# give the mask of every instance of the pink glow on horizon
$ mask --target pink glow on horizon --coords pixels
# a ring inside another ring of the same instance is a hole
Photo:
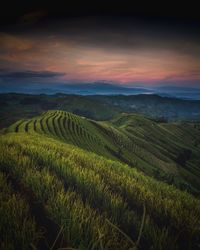
[[[148,84],[159,82],[163,80],[183,80],[187,79],[194,80],[200,80],[200,58],[194,57],[188,54],[181,53],[171,50],[154,49],[136,50],[117,48],[111,49],[107,48],[84,46],[78,43],[68,41],[64,39],[53,36],[40,38],[25,38],[22,36],[16,36],[0,33],[0,62],[0,67],[8,68],[17,71],[27,70],[38,71],[44,70],[66,73],[57,79],[61,81],[77,80],[84,81],[98,81],[104,79],[108,81],[114,81],[123,84],[134,82],[144,82]]]

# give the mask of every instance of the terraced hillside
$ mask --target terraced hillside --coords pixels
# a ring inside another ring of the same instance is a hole
[[[161,123],[148,119],[141,115],[129,114],[125,114],[114,120],[110,123],[123,133],[134,143],[133,150],[138,155],[145,161],[149,163],[157,169],[153,168],[153,175],[162,178],[163,172],[168,174],[165,176],[169,182],[174,183],[183,188],[187,188],[187,183],[178,183],[180,179],[175,176],[181,176],[190,185],[196,185],[197,189],[199,190],[200,164],[200,125],[197,123]]]
[[[136,114],[124,114],[109,122],[98,122],[63,111],[48,111],[42,115],[28,120],[21,120],[9,127],[6,132],[18,132],[37,133],[58,139],[66,143],[71,144],[105,157],[109,159],[116,160],[127,164],[131,167],[135,167],[142,171],[146,174],[175,185],[182,189],[186,189],[196,195],[199,195],[200,185],[200,133],[199,124],[191,123],[159,123]]]
[[[109,250],[113,249],[128,250],[132,249],[171,250],[198,249],[200,230],[200,201],[193,196],[177,189],[173,186],[155,180],[128,166],[87,151],[58,139],[58,130],[54,135],[54,139],[44,134],[45,129],[49,134],[53,133],[53,124],[45,127],[38,126],[40,119],[44,117],[42,124],[50,117],[55,117],[58,112],[50,112],[39,118],[17,124],[10,129],[16,131],[31,131],[17,133],[11,132],[0,136],[0,249],[38,249],[44,250],[48,249]],[[31,132],[38,131],[40,127],[40,133]],[[91,123],[83,119],[85,123]]]
[[[110,157],[112,156],[105,147],[107,146],[108,148],[113,146],[113,144],[108,142],[110,141],[103,137],[102,136],[90,120],[84,118],[67,112],[61,111],[48,111],[41,116],[28,120],[21,120],[9,127],[7,131],[12,132],[27,132],[32,133],[34,132],[47,135],[74,145],[80,147],[89,151],[92,151],[98,154]],[[116,150],[115,146],[111,150]]]

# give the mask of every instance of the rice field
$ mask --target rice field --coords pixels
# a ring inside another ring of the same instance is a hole
[[[38,133],[81,148],[90,152],[93,152],[108,159],[116,160],[129,165],[130,167],[134,167],[148,175],[156,178],[159,180],[168,182],[183,190],[186,190],[196,195],[199,195],[200,183],[200,146],[196,142],[200,136],[200,132],[193,124],[165,123],[158,123],[140,115],[132,114],[123,114],[119,117],[109,122],[97,122],[68,112],[57,110],[51,110],[37,117],[26,120],[21,120],[10,126],[6,132],[14,132]],[[186,162],[180,161],[185,153],[189,151],[190,155]]]
[[[125,164],[98,155],[71,144],[55,139],[59,132],[54,130],[53,122],[48,122],[51,133],[55,132],[55,138],[46,136],[42,133],[28,133],[22,130],[27,125],[18,125],[18,130],[23,132],[11,132],[1,136],[0,145],[0,199],[4,201],[0,203],[1,221],[0,235],[6,235],[6,240],[2,243],[9,249],[16,249],[16,243],[22,249],[91,249],[96,250],[119,249],[123,250],[138,249],[197,249],[199,243],[200,229],[200,201],[189,193],[178,190],[172,185],[160,182]],[[37,123],[35,118],[32,123],[28,123],[27,127],[37,131]],[[11,207],[20,206],[20,209],[8,209],[12,197],[16,197]],[[39,204],[39,208],[33,209],[35,204]],[[27,197],[34,199],[34,204]],[[55,124],[60,121],[54,119]]]

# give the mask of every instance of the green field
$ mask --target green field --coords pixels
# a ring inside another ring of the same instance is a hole
[[[137,114],[123,114],[113,120],[105,122],[99,122],[59,110],[51,110],[36,117],[16,122],[5,130],[0,137],[0,249],[47,249],[114,250],[149,249],[153,250],[198,249],[200,232],[200,202],[198,198],[200,181],[200,146],[199,142],[200,136],[199,123],[159,123]]]
[[[135,167],[150,176],[156,177],[159,180],[163,180],[180,188],[191,192],[197,195],[199,194],[200,184],[200,131],[197,124],[189,123],[159,123],[137,114],[123,114],[109,122],[99,122],[81,117],[68,112],[51,110],[42,115],[29,120],[21,120],[11,126],[6,130],[9,132],[18,132],[37,133],[45,135],[79,147],[105,157],[109,159],[118,160],[123,163],[127,164],[131,167]]]

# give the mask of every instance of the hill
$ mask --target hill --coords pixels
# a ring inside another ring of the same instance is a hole
[[[89,249],[98,250],[119,249],[123,250],[134,249],[172,249],[197,249],[199,244],[200,224],[200,202],[190,194],[179,190],[173,186],[157,181],[126,165],[103,157],[57,139],[58,135],[48,136],[43,132],[33,132],[39,129],[38,122],[34,123],[34,119],[27,122],[22,121],[11,128],[19,133],[11,132],[0,136],[0,233],[6,237],[1,238],[0,249],[53,249],[64,248],[84,250]],[[49,117],[54,117],[60,112],[50,112],[43,116],[45,121]],[[117,120],[114,125],[118,126],[124,124],[124,121]],[[77,123],[87,124],[91,121],[80,121],[77,117]],[[35,122],[42,118],[35,118]],[[49,128],[48,133],[52,133]],[[30,132],[21,132],[23,130]]]
[[[177,121],[181,120],[196,121],[200,121],[200,101],[192,101],[173,98],[162,97],[157,95],[139,95],[125,96],[121,95],[111,96],[91,96],[69,95],[60,93],[53,95],[39,95],[21,94],[9,93],[7,94],[0,94],[0,128],[4,128],[21,119],[28,118],[41,114],[41,113],[52,109],[57,110],[62,110],[66,111],[95,120],[108,120],[114,118],[123,112],[133,113],[140,113],[157,120],[168,121]]]
[[[199,195],[200,183],[200,125],[197,123],[161,123],[137,114],[123,114],[116,118],[108,122],[99,122],[62,111],[56,111],[52,110],[47,112],[40,116],[25,120],[21,120],[9,127],[6,132],[19,132],[36,133],[48,136],[92,152],[110,159],[119,161],[137,169],[148,175],[175,185],[180,189],[187,190],[195,195]]]

